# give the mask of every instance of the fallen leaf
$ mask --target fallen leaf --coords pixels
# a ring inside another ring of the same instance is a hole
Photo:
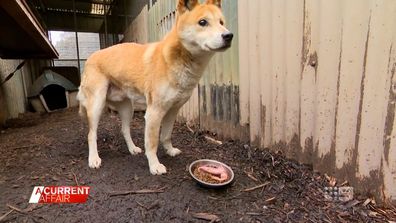
[[[192,213],[192,215],[194,218],[208,221],[213,222],[219,222],[220,220],[220,219],[217,215],[208,213]]]

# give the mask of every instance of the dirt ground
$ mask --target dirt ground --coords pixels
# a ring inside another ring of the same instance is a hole
[[[237,141],[223,141],[223,145],[217,145],[204,138],[205,134],[217,138],[208,132],[190,131],[185,125],[176,124],[173,136],[174,145],[184,152],[176,158],[168,157],[160,147],[159,152],[159,159],[168,168],[168,174],[161,176],[150,175],[146,158],[142,153],[136,156],[130,155],[120,132],[120,120],[116,115],[104,114],[99,128],[98,139],[99,153],[102,159],[102,167],[96,171],[88,168],[87,129],[86,124],[77,114],[75,109],[49,114],[29,114],[19,119],[8,121],[8,127],[0,132],[0,220],[7,222],[207,222],[211,221],[198,219],[196,213],[204,213],[202,217],[211,218],[213,222],[388,222],[396,212],[394,208],[383,209],[378,207],[364,196],[356,196],[355,200],[344,203],[329,202],[324,200],[323,188],[328,185],[328,178],[313,171],[309,166],[301,165],[286,159],[279,154],[256,149]],[[219,190],[201,188],[193,181],[186,168],[193,161],[202,158],[215,159],[226,163],[234,169],[236,179],[230,187]],[[78,184],[91,186],[91,192],[86,204],[56,204],[28,205],[33,186],[68,185]],[[143,148],[143,113],[137,113],[132,124],[132,137],[137,145]],[[164,193],[110,196],[110,192],[162,188]],[[19,211],[10,208],[17,207]]]

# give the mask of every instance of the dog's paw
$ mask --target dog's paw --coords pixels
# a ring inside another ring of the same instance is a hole
[[[158,164],[154,164],[150,166],[150,171],[152,175],[161,175],[166,173],[167,171],[166,172],[166,168],[163,164],[159,163]]]
[[[136,146],[133,147],[129,149],[129,150],[132,155],[136,155],[137,154],[142,153],[142,149]]]
[[[98,156],[94,157],[89,157],[89,167],[95,169],[96,169],[100,168],[101,164],[101,158]]]
[[[166,151],[169,156],[174,157],[180,154],[181,154],[182,151],[178,149],[173,147],[174,148],[169,149]]]

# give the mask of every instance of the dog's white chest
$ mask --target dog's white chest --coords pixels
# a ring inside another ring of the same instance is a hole
[[[190,97],[192,93],[192,89],[182,89],[175,87],[172,86],[167,83],[160,86],[159,91],[160,92],[158,92],[161,98],[161,101],[166,107],[176,105],[174,104],[179,104],[181,105],[185,103]]]

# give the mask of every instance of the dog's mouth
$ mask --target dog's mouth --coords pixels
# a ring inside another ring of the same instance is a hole
[[[207,47],[210,51],[221,52],[225,51],[226,50],[231,47],[231,43],[227,43],[225,44],[221,47],[217,48],[212,48],[208,46]]]

